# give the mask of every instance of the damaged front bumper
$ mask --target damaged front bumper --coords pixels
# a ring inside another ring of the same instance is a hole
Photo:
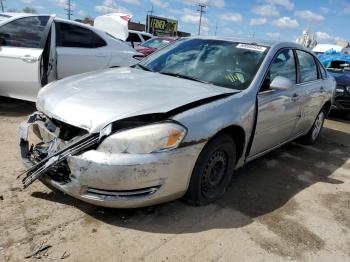
[[[132,208],[152,205],[172,200],[181,197],[186,192],[194,165],[205,143],[188,146],[165,152],[146,154],[117,154],[101,152],[95,149],[98,145],[82,150],[78,153],[68,155],[59,165],[49,168],[39,179],[45,184],[86,202],[101,206],[117,208]],[[21,156],[26,166],[30,168],[39,163],[41,159],[36,160],[33,154],[38,156],[36,145],[31,145],[29,132],[33,132],[40,141],[39,145],[44,144],[49,154],[53,155],[61,150],[70,146],[73,142],[82,138],[77,137],[68,142],[60,139],[58,134],[59,130],[53,128],[36,113],[30,117],[28,121],[21,124],[19,135],[20,139]]]

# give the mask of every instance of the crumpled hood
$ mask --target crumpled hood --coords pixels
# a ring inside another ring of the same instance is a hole
[[[62,80],[49,84],[40,91],[37,100],[37,109],[50,117],[55,118],[66,123],[85,129],[91,132],[97,132],[110,123],[117,120],[139,115],[155,113],[165,113],[171,110],[195,101],[222,94],[234,92],[226,88],[216,86],[159,74],[131,68],[118,68],[83,74],[66,78]]]

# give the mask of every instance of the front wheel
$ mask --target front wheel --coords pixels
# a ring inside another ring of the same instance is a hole
[[[197,206],[209,204],[222,196],[225,192],[233,173],[236,159],[236,148],[234,140],[229,135],[223,134],[210,141],[201,152],[196,162],[191,178],[189,187],[184,199],[190,204]]]
[[[325,115],[325,110],[321,110],[318,115],[312,127],[308,133],[303,137],[302,136],[302,141],[304,144],[311,145],[315,143],[320,134],[323,127],[324,122],[326,114]]]

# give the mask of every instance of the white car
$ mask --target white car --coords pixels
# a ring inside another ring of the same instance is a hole
[[[129,66],[139,61],[134,58],[141,55],[124,42],[99,29],[80,23],[62,19],[48,15],[19,14],[3,13],[0,16],[0,96],[6,96],[31,101],[35,101],[39,90],[48,83],[68,76],[101,69],[123,66]]]
[[[94,21],[94,27],[104,31],[117,38],[127,42],[130,46],[134,47],[141,44],[146,41],[153,37],[153,35],[149,33],[141,31],[129,30],[128,25],[131,19],[131,15],[124,13],[111,13],[100,16],[96,17]]]
[[[132,46],[137,46],[152,38],[153,36],[152,34],[145,32],[137,31],[133,30],[129,30],[129,35],[127,39],[126,38],[126,42]]]

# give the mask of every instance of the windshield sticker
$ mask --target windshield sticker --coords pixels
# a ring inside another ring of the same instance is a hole
[[[266,49],[266,47],[255,45],[247,44],[243,44],[241,43],[239,44],[235,47],[243,49],[252,50],[259,52],[264,52]]]

